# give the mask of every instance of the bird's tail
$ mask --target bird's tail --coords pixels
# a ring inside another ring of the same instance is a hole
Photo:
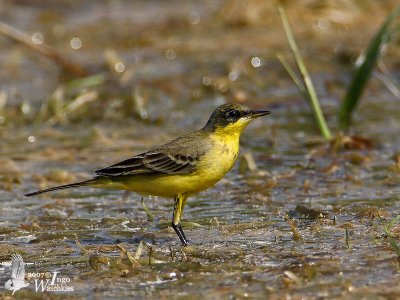
[[[95,185],[98,184],[101,178],[99,177],[95,177],[95,178],[88,180],[59,186],[52,187],[47,189],[41,190],[26,194],[25,196],[29,196],[28,197],[36,195],[53,191],[71,188],[78,187]]]

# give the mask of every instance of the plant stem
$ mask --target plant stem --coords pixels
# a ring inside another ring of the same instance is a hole
[[[308,99],[318,126],[321,133],[325,139],[330,140],[332,136],[326,121],[319,103],[317,95],[310,76],[302,58],[299,51],[289,24],[287,16],[283,7],[279,5],[279,11],[282,21],[287,38],[298,68],[302,76],[303,81],[306,88],[306,94]]]
[[[398,6],[387,18],[370,42],[364,53],[361,54],[361,62],[355,71],[351,82],[348,88],[345,96],[341,104],[338,115],[340,125],[344,128],[347,128],[350,124],[352,115],[359,101],[380,56],[383,45],[395,34],[396,30],[390,31],[390,26],[394,20],[400,13],[400,6]]]

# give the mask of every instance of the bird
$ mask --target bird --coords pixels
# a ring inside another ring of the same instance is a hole
[[[16,291],[28,286],[30,284],[26,282],[25,281],[25,263],[22,258],[20,254],[13,254],[12,257],[11,263],[2,263],[2,265],[11,267],[11,279],[7,280],[5,284],[5,289],[13,291],[12,294],[13,296]]]
[[[96,176],[91,179],[75,183],[53,187],[24,195],[32,196],[57,190],[79,187],[87,187],[113,189],[130,191],[138,193],[143,196],[150,195],[170,198],[174,198],[174,208],[172,218],[172,227],[178,236],[183,246],[189,245],[189,241],[182,228],[180,222],[188,197],[192,196],[213,186],[231,170],[238,157],[240,136],[249,123],[256,118],[270,114],[270,111],[253,109],[240,104],[232,103],[225,103],[214,110],[205,126],[199,130],[186,134],[167,143],[102,169],[95,171]]]

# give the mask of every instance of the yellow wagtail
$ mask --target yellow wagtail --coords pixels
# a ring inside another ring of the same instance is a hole
[[[224,104],[214,111],[205,126],[201,129],[175,139],[166,144],[95,172],[97,176],[89,180],[50,188],[27,194],[26,196],[31,196],[56,190],[86,186],[97,188],[119,189],[136,192],[142,195],[150,195],[175,198],[175,202],[172,222],[172,226],[180,239],[183,245],[187,245],[188,241],[180,225],[181,216],[188,197],[206,189],[217,183],[233,166],[238,156],[239,148],[239,138],[245,127],[255,118],[269,114],[269,111],[259,111],[237,104]]]

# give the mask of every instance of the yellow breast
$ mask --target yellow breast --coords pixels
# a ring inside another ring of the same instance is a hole
[[[210,136],[213,141],[213,146],[211,150],[203,157],[199,165],[200,169],[201,168],[207,169],[211,176],[219,177],[220,180],[227,172],[231,170],[238,156],[239,150],[239,135],[235,134],[229,135],[221,134],[217,133],[210,135]]]

